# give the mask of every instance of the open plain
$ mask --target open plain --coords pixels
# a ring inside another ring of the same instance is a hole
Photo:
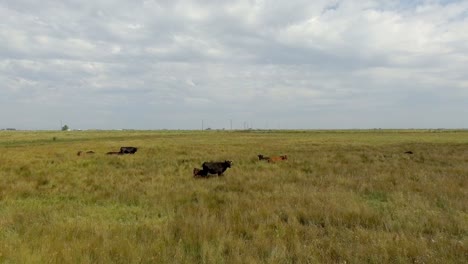
[[[468,130],[348,130],[344,131],[69,131],[0,131],[0,263],[468,263]],[[220,177],[194,179],[191,172],[205,161],[219,161],[232,160],[234,164]],[[258,160],[257,155],[287,155],[288,160],[272,163]],[[118,151],[121,146],[139,147],[134,155],[105,155],[111,151]],[[92,151],[96,153],[78,156],[77,151]]]

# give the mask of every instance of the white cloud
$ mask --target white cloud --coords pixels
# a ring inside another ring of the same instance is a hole
[[[102,0],[90,2],[9,0],[0,3],[0,113],[0,117],[8,127],[31,128],[55,128],[57,122],[48,119],[69,119],[70,126],[108,128],[198,128],[200,119],[222,124],[226,119],[249,120],[255,123],[281,123],[282,128],[359,127],[468,127],[468,120],[459,118],[460,113],[467,113],[468,18],[468,3],[464,1],[418,1],[411,4],[406,1],[363,1],[345,0],[319,1],[297,0],[288,2],[243,0],[226,2],[210,0],[172,1],[116,1]],[[434,108],[439,112],[423,122],[420,117]],[[382,116],[390,116],[387,123],[382,122]]]

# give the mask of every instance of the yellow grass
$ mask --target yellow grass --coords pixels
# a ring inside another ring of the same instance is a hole
[[[127,131],[38,132],[0,131],[0,263],[468,263],[468,131],[383,131],[265,131],[261,132]],[[192,170],[206,161],[220,161],[233,160],[235,165],[222,176],[205,179],[193,179]],[[257,154],[272,155],[288,155],[288,161],[271,164],[258,161]],[[120,146],[135,146],[140,148],[135,155],[109,156],[105,152],[119,150]],[[76,156],[79,150],[94,150],[94,155]],[[413,155],[403,154],[408,150],[414,151]]]

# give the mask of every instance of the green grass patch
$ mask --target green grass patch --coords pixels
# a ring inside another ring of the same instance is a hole
[[[418,130],[272,131],[257,131],[0,131],[0,263],[464,263],[468,261],[468,131]],[[222,161],[229,159],[235,163],[223,176],[204,179],[193,179],[192,170],[206,161]],[[268,156],[288,154],[288,161],[273,163],[257,160],[258,153]],[[137,154],[118,156],[104,154],[110,151],[118,151],[121,146],[139,147]],[[94,150],[94,155],[76,156],[79,151]]]

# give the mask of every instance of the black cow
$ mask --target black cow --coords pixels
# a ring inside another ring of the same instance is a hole
[[[123,153],[121,152],[108,152],[105,154],[110,155],[123,155]]]
[[[219,176],[221,176],[226,170],[226,169],[231,167],[232,165],[232,161],[227,160],[223,162],[204,162],[202,165],[202,172],[199,173],[204,174],[216,174]]]
[[[194,168],[193,171],[193,177],[197,178],[198,177],[207,177],[208,173],[206,171],[196,168]]]
[[[257,155],[259,160],[269,160],[269,157],[267,157],[261,154],[260,154],[258,155]]]
[[[134,154],[137,150],[137,148],[135,147],[121,147],[120,149],[120,153],[125,154]]]

